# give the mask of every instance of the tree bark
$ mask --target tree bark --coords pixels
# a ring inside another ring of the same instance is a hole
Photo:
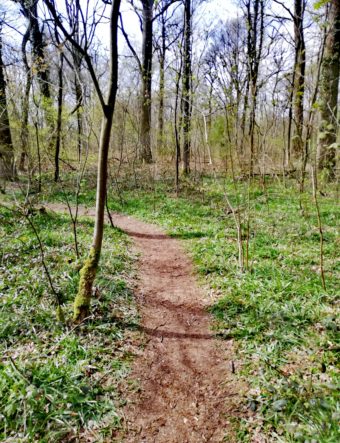
[[[162,149],[164,142],[164,99],[165,77],[165,64],[166,42],[166,37],[165,18],[163,13],[161,16],[161,43],[159,59],[159,102],[158,125],[158,149]]]
[[[264,0],[254,0],[246,2],[246,16],[248,33],[247,38],[247,46],[248,68],[249,84],[251,96],[251,100],[249,120],[250,159],[250,175],[254,174],[254,169],[256,153],[255,140],[255,133],[258,91],[258,86],[259,68],[262,57],[264,34],[264,14],[265,4]]]
[[[329,5],[328,22],[328,30],[325,44],[325,48],[321,71],[320,104],[320,123],[318,139],[319,160],[318,165],[320,170],[326,171],[329,181],[335,178],[336,159],[336,149],[337,133],[339,126],[338,115],[338,97],[340,64],[340,4],[339,0],[331,0]]]
[[[49,65],[45,53],[45,46],[46,46],[43,33],[39,26],[38,13],[38,1],[34,0],[13,0],[21,5],[21,11],[23,15],[28,21],[29,41],[30,39],[32,50],[32,59],[31,76],[34,71],[36,74],[41,94],[43,99],[42,103],[45,119],[46,126],[48,127],[48,150],[51,154],[55,147],[55,123],[53,113],[51,108],[53,103],[51,95]],[[28,69],[27,60],[26,61],[26,69]]]
[[[0,23],[0,178],[6,180],[10,180],[15,177],[14,158],[14,154],[11,134],[8,114],[6,92],[6,85],[4,67],[2,52],[2,23]]]
[[[59,163],[60,149],[61,141],[62,121],[62,117],[63,95],[63,71],[64,57],[62,51],[60,54],[60,63],[58,71],[58,98],[57,121],[56,135],[55,146],[55,166],[54,181],[57,182],[59,181]]]
[[[152,69],[152,51],[153,47],[152,43],[153,35],[153,10],[154,0],[142,0],[143,12],[142,16],[143,18],[143,34],[142,51],[143,55],[142,60],[142,80],[141,103],[141,160],[147,163],[152,163],[151,138],[151,119]]]
[[[45,44],[42,31],[41,31],[39,26],[37,6],[38,2],[33,0],[28,1],[21,0],[21,5],[24,11],[25,15],[29,20],[31,29],[31,36],[32,50],[34,58],[34,66],[37,73],[37,77],[39,82],[41,93],[45,100],[49,100],[51,96],[49,78],[49,71],[44,49],[45,48]]]
[[[83,137],[82,133],[83,129],[83,119],[82,112],[83,98],[84,100],[81,81],[82,76],[81,75],[82,56],[77,49],[73,48],[72,55],[75,73],[74,80],[75,89],[77,122],[77,141],[78,155],[78,159],[80,162],[82,152],[83,142]],[[72,22],[74,22],[75,35],[75,39],[78,43],[80,42],[79,23],[79,10],[77,9],[75,13],[75,17],[70,17]]]
[[[185,0],[184,7],[184,43],[183,66],[183,76],[182,97],[183,103],[182,107],[183,113],[182,123],[183,127],[183,171],[184,175],[188,175],[190,172],[190,162],[191,140],[190,134],[191,126],[191,90],[192,76],[191,53],[191,35],[192,31],[191,26],[191,0]]]
[[[294,0],[294,25],[295,47],[294,79],[293,89],[294,87],[294,108],[295,134],[292,146],[294,155],[299,159],[301,159],[303,155],[303,141],[302,137],[304,121],[304,98],[305,82],[306,54],[304,35],[304,15],[306,3],[305,0]]]
[[[26,53],[26,46],[30,36],[30,24],[29,24],[23,37],[22,44],[22,54],[23,62],[25,67],[26,75],[26,79],[25,90],[22,102],[22,111],[21,134],[21,152],[19,166],[19,171],[25,171],[25,162],[29,152],[29,132],[28,128],[29,110],[29,103],[30,91],[32,83],[32,73],[30,68],[28,64]]]
[[[118,83],[118,49],[117,45],[118,23],[119,12],[121,0],[114,0],[112,4],[110,23],[110,36],[111,40],[110,47],[110,72],[109,89],[107,101],[103,110],[103,115],[100,140],[98,165],[95,224],[92,245],[87,259],[83,267],[80,272],[80,279],[78,293],[75,299],[74,306],[74,320],[78,323],[88,316],[89,312],[93,284],[96,274],[100,257],[103,236],[105,207],[105,201],[107,189],[108,163],[108,156],[113,117],[115,106]]]

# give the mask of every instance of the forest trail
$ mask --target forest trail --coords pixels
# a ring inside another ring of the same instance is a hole
[[[146,338],[146,345],[141,356],[136,358],[129,378],[137,380],[139,388],[133,392],[125,392],[127,404],[124,410],[126,432],[115,441],[130,443],[199,443],[208,442],[215,443],[235,441],[230,433],[232,419],[240,415],[240,383],[232,370],[232,362],[235,358],[233,351],[232,341],[217,340],[210,329],[210,317],[206,310],[208,300],[203,290],[196,283],[191,262],[178,240],[169,237],[158,227],[121,214],[112,214],[114,224],[125,232],[133,239],[135,247],[141,255],[138,272],[139,278],[135,295],[141,317],[141,326]],[[67,207],[59,204],[49,204],[48,208],[57,211],[67,212]],[[94,210],[80,207],[78,215],[93,216]],[[224,440],[227,432],[229,437]]]

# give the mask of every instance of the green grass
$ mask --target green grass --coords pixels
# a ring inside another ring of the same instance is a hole
[[[110,201],[110,207],[162,225],[170,235],[182,239],[193,258],[197,272],[203,282],[215,296],[216,301],[211,308],[215,321],[214,328],[218,333],[235,339],[238,353],[243,361],[242,375],[247,381],[250,387],[245,403],[254,413],[250,419],[241,421],[238,425],[239,441],[247,442],[259,431],[271,441],[292,442],[338,442],[340,437],[338,429],[340,414],[337,358],[339,352],[337,311],[339,290],[338,231],[339,211],[330,191],[326,197],[319,196],[324,233],[324,247],[327,290],[323,290],[319,267],[319,237],[316,214],[311,194],[305,193],[302,197],[303,215],[299,208],[299,197],[291,183],[286,187],[275,182],[268,183],[266,188],[256,184],[251,187],[249,194],[250,236],[249,251],[249,270],[243,273],[239,271],[235,223],[226,203],[225,192],[234,207],[241,206],[242,218],[245,225],[245,212],[248,206],[248,191],[246,183],[239,183],[236,188],[230,183],[207,178],[194,186],[185,186],[177,199],[166,185],[156,184],[156,188],[124,189],[119,198],[113,191]]]
[[[92,317],[85,323],[77,327],[71,323],[63,324],[57,321],[55,300],[43,269],[37,240],[31,228],[25,219],[9,210],[0,208],[0,299],[0,441],[58,442],[85,437],[90,430],[98,442],[110,437],[112,432],[120,426],[120,417],[117,411],[121,402],[117,389],[118,384],[128,373],[133,347],[127,343],[138,339],[136,329],[137,316],[129,286],[133,272],[133,257],[130,252],[130,244],[126,236],[118,230],[106,229],[100,270],[96,283],[96,294],[93,300]],[[65,316],[71,319],[73,298],[77,290],[80,262],[75,257],[71,223],[67,216],[38,212],[31,217],[43,243],[45,258],[56,291],[61,294]],[[79,246],[83,258],[90,243],[93,226],[91,220],[81,219],[78,226]]]
[[[334,443],[340,440],[338,425],[340,417],[338,380],[339,326],[337,314],[339,288],[338,233],[339,210],[336,205],[333,189],[328,189],[319,197],[324,233],[324,252],[327,289],[323,290],[319,267],[319,236],[315,209],[310,191],[303,194],[301,211],[295,183],[280,184],[276,181],[268,181],[266,188],[255,182],[248,191],[247,183],[238,182],[235,186],[227,181],[204,178],[191,185],[184,183],[179,199],[173,194],[172,183],[166,180],[156,183],[139,176],[136,181],[124,178],[110,191],[109,204],[111,210],[121,211],[163,226],[170,235],[182,240],[193,259],[198,276],[215,300],[210,309],[215,319],[213,327],[220,337],[233,338],[239,358],[243,363],[239,376],[245,379],[249,387],[244,399],[244,406],[251,412],[236,423],[238,442],[252,441],[259,434],[274,442],[309,442]],[[21,339],[16,344],[16,337],[63,337],[63,330],[57,324],[47,333],[54,316],[46,283],[42,284],[42,273],[36,243],[24,226],[15,226],[11,242],[11,282],[6,284],[14,289],[8,299],[6,328],[7,346],[20,346]],[[108,271],[113,263],[116,270],[114,305],[120,304],[120,294],[125,294],[126,263],[124,249],[115,249],[127,240],[117,232],[107,231],[106,238],[107,257],[99,279],[104,299],[95,303],[98,320],[86,326],[83,334],[108,334],[120,343],[125,339],[121,328],[129,324],[133,328],[134,320],[129,321],[123,311],[123,321],[107,320],[107,298],[112,282]],[[41,226],[48,255],[51,247],[51,260],[59,262],[53,277],[68,301],[76,289],[78,273],[70,270],[69,257],[74,257],[68,219],[54,216],[50,227],[44,218]],[[62,414],[73,401],[63,400],[55,392],[58,419],[65,422],[54,427],[54,420],[46,419],[45,423],[52,423],[48,437],[61,428],[66,432],[79,432],[95,423],[111,423],[119,420],[106,411],[106,405],[115,403],[115,392],[95,394],[91,389],[83,394],[90,402],[86,407],[75,402],[73,414],[65,418]],[[67,360],[93,362],[105,347],[105,343],[94,347],[88,336],[74,332],[51,360],[61,370],[55,359],[62,359],[65,352]],[[242,223],[246,228],[246,213],[250,215],[249,269],[243,273],[239,271],[235,223],[226,203],[225,193],[235,208],[240,206]],[[65,202],[65,195],[74,202],[74,187],[71,180],[64,183],[64,190],[52,185],[43,199]],[[32,298],[22,294],[18,288],[27,286],[21,279],[24,260],[29,261],[34,253],[41,273],[28,269]],[[88,206],[94,205],[94,182],[91,177],[85,179],[79,202]],[[76,363],[62,385],[73,396],[72,386],[83,386],[76,377],[80,370]],[[119,358],[110,360],[114,374],[123,374],[130,356],[123,357],[118,354]],[[16,391],[13,402],[28,395],[20,392],[27,387],[15,369],[5,360],[6,367],[24,387]],[[45,352],[47,338],[41,341],[34,339],[37,357]],[[10,432],[22,432],[24,426],[22,413],[17,426],[13,417],[9,422],[18,428]],[[88,245],[84,221],[80,230],[83,236],[81,243]],[[21,356],[24,373],[35,374]],[[39,435],[37,420],[34,414],[31,428]],[[34,386],[39,386],[40,375],[34,375]],[[104,358],[101,365],[105,374],[108,359]],[[21,400],[18,409],[22,412],[26,400]],[[11,315],[19,316],[20,322],[11,320]],[[94,398],[99,403],[95,406],[91,403]],[[46,399],[45,408],[50,408]],[[38,299],[39,311],[35,306]]]

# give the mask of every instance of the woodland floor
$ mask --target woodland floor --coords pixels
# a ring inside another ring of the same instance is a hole
[[[135,293],[141,316],[141,329],[146,337],[146,346],[141,356],[135,360],[130,378],[133,383],[137,382],[137,388],[128,394],[128,382],[126,387],[127,404],[123,412],[125,417],[124,434],[117,437],[118,441],[141,443],[190,443],[234,441],[230,424],[241,412],[240,400],[242,388],[240,382],[235,374],[236,359],[231,340],[218,340],[210,327],[210,316],[207,312],[207,297],[202,289],[196,283],[191,262],[183,250],[178,240],[169,237],[158,227],[121,214],[113,214],[114,225],[126,232],[133,240],[136,250],[141,255],[138,272],[139,282]],[[49,208],[58,212],[67,211],[67,207],[60,204],[50,204]],[[94,212],[90,209],[80,208],[80,215],[93,217]]]
[[[79,283],[79,269],[91,243],[94,209],[96,180],[89,174],[82,184],[82,192],[76,197],[73,177],[53,187],[46,178],[44,194],[29,197],[30,212],[25,215],[26,195],[14,187],[7,191],[0,209],[0,441],[9,442],[161,443],[166,442],[315,443],[334,443],[339,441],[339,270],[339,188],[320,181],[318,196],[323,233],[323,260],[325,288],[320,275],[320,237],[317,214],[310,182],[304,193],[298,193],[296,181],[232,182],[222,177],[197,177],[193,183],[182,183],[179,195],[174,195],[172,181],[156,181],[141,174],[137,177],[122,177],[110,187],[107,203],[117,228],[105,229],[101,261],[91,308],[92,316],[76,328],[71,321],[73,300]],[[244,242],[248,239],[246,269],[240,271],[235,221],[228,204],[239,210]],[[56,301],[43,268],[37,235],[41,239],[45,260],[54,288],[62,297],[65,322],[56,321]],[[73,205],[80,204],[75,236],[66,203]]]

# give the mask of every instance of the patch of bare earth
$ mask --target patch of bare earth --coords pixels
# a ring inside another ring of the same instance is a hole
[[[138,381],[138,388],[131,392],[126,389],[127,404],[124,410],[125,422],[124,436],[114,437],[114,441],[130,443],[204,443],[235,442],[232,431],[232,419],[242,415],[241,406],[242,395],[240,382],[232,369],[235,358],[232,342],[216,339],[210,328],[211,317],[206,311],[207,299],[202,288],[198,287],[193,274],[192,264],[183,250],[179,241],[168,237],[157,227],[123,215],[113,214],[113,220],[115,225],[125,231],[134,241],[135,246],[141,255],[139,271],[139,280],[136,296],[141,316],[141,326],[147,338],[144,352],[134,362],[130,379]],[[80,215],[93,215],[93,211],[81,208]],[[50,205],[51,209],[60,210],[60,205]]]

